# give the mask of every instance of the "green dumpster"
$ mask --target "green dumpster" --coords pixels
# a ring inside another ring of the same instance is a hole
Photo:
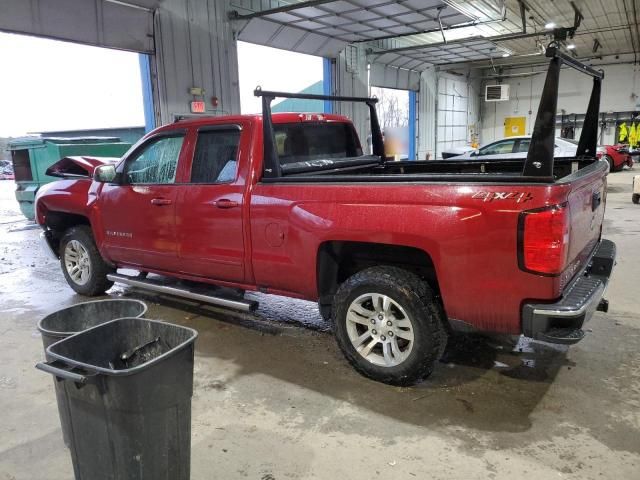
[[[34,202],[37,191],[41,185],[60,179],[45,174],[47,168],[62,158],[68,156],[83,156],[120,157],[130,148],[131,144],[123,142],[117,137],[77,137],[73,138],[51,137],[32,137],[13,138],[9,143],[8,148],[11,154],[14,170],[16,186],[15,195],[23,215],[30,220],[34,220]]]

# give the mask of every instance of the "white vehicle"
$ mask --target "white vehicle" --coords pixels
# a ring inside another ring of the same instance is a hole
[[[530,144],[531,136],[516,136],[497,141],[483,146],[478,149],[447,159],[450,160],[468,160],[477,159],[488,160],[513,159],[526,158]],[[575,156],[578,144],[577,140],[555,138],[555,158]]]
[[[448,159],[465,154],[469,152],[473,152],[474,148],[469,145],[458,147],[451,147],[441,153],[442,159]]]

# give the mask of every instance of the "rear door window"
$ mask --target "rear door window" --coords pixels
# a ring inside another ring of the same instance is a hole
[[[237,172],[237,158],[241,132],[238,128],[232,126],[224,128],[200,131],[198,137],[191,170],[191,183],[213,184],[234,182]]]

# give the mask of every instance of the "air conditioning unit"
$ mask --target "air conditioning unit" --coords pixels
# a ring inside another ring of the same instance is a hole
[[[492,102],[509,101],[509,84],[504,85],[487,85],[485,92],[485,102]]]

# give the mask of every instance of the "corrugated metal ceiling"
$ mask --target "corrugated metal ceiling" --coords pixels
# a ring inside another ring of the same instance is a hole
[[[596,50],[595,55],[610,55],[628,53],[639,51],[638,36],[638,21],[640,13],[640,2],[636,0],[609,0],[605,1],[591,0],[574,1],[584,17],[574,39],[566,41],[568,44],[573,43],[575,47],[574,54],[581,59],[594,56],[593,48],[596,38],[601,46]],[[542,19],[546,22],[553,22],[559,26],[568,27],[574,24],[574,12],[570,1],[528,0],[526,2],[530,9],[530,14]],[[536,51],[536,39],[544,40],[544,36],[536,38],[527,38],[505,41],[499,43],[517,54],[530,54]]]
[[[637,20],[640,10],[639,0],[548,0],[387,0],[319,0],[312,2],[301,0],[231,0],[232,8],[237,8],[241,14],[285,6],[289,11],[277,11],[242,22],[237,37],[241,40],[324,56],[335,56],[347,43],[358,42],[368,50],[370,61],[419,71],[431,65],[470,63],[477,65],[519,60],[529,63],[551,39],[544,25],[553,21],[558,27],[572,27],[574,22],[573,2],[584,17],[574,39],[566,42],[575,44],[574,55],[580,58],[604,55],[640,52],[640,39]],[[437,17],[439,10],[447,42],[443,41]],[[525,7],[526,34],[522,27],[521,4]],[[503,59],[504,54],[511,54],[511,59]],[[600,45],[594,54],[596,40]]]
[[[300,8],[282,12],[278,11],[252,18],[239,28],[238,36],[240,40],[317,55],[335,56],[347,43],[369,41],[403,35],[409,35],[439,28],[439,19],[444,28],[476,20],[440,0],[339,0],[330,2],[300,2]],[[235,1],[231,5],[245,11],[249,2]]]

